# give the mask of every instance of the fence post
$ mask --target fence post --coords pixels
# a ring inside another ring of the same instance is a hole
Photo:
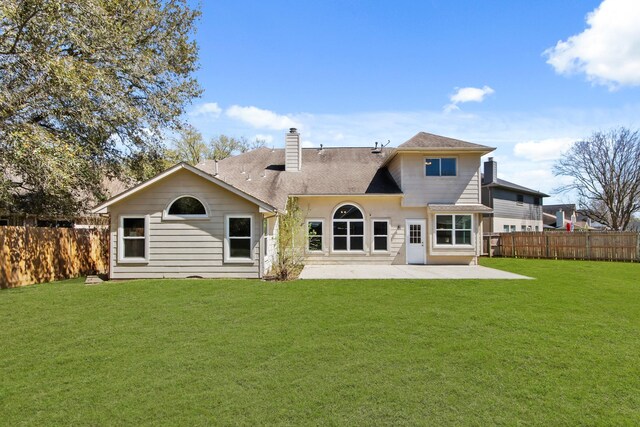
[[[586,231],[586,254],[587,260],[591,260],[591,244],[590,240],[591,234],[589,231]]]
[[[548,259],[550,258],[549,253],[549,236],[546,232],[545,234],[545,246],[546,258]]]
[[[515,238],[514,233],[511,233],[512,247],[513,257],[516,258],[517,258],[517,253],[515,243]]]

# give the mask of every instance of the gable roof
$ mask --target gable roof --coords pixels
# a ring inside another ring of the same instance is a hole
[[[191,172],[255,204],[261,208],[272,212],[276,210],[273,206],[254,196],[246,193],[223,181],[197,168],[184,163],[179,163],[154,177],[135,186],[115,196],[96,207],[91,210],[92,213],[106,213],[106,208],[111,205],[120,201],[157,182],[181,170],[186,170]]]
[[[248,152],[219,161],[217,178],[280,209],[285,209],[287,198],[291,195],[402,195],[401,191],[383,164],[391,152],[384,149],[378,153],[374,153],[371,148],[350,147],[332,148],[302,148],[302,170],[295,172],[285,170],[285,150],[262,147]],[[215,161],[207,160],[196,166],[209,174],[215,174]]]
[[[396,148],[399,151],[466,151],[481,152],[485,154],[495,150],[495,148],[451,138],[424,132],[419,132],[407,141]]]
[[[502,188],[514,191],[528,194],[541,197],[550,197],[549,195],[536,190],[531,189],[508,181],[498,178],[496,182],[484,183],[484,174],[482,174],[482,187]]]

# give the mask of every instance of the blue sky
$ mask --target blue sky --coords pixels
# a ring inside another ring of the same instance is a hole
[[[221,134],[266,139],[271,146],[283,146],[284,132],[290,126],[299,127],[305,146],[370,146],[376,141],[391,141],[391,146],[399,145],[421,130],[497,147],[493,155],[499,163],[499,177],[550,193],[563,180],[551,174],[551,165],[574,140],[614,126],[640,127],[640,14],[640,4],[637,0],[502,1],[204,1],[196,38],[200,47],[200,68],[196,76],[205,90],[203,96],[192,104],[186,118],[208,138]],[[545,202],[571,201],[569,196],[555,196]]]

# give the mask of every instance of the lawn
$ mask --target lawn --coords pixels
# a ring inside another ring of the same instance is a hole
[[[81,279],[0,291],[1,346],[0,385],[0,423],[6,425],[80,425],[329,424],[337,425],[406,424],[525,424],[551,425],[640,424],[640,264],[502,259],[484,259],[482,264],[530,276],[538,280],[506,281],[421,281],[415,280],[262,282],[258,281],[148,280],[85,286]]]

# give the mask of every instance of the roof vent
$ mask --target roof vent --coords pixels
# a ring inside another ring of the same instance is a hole
[[[372,149],[372,153],[373,153],[377,154],[382,152],[382,149],[383,147],[381,143],[379,148],[379,142],[376,141],[375,144],[374,148]]]

